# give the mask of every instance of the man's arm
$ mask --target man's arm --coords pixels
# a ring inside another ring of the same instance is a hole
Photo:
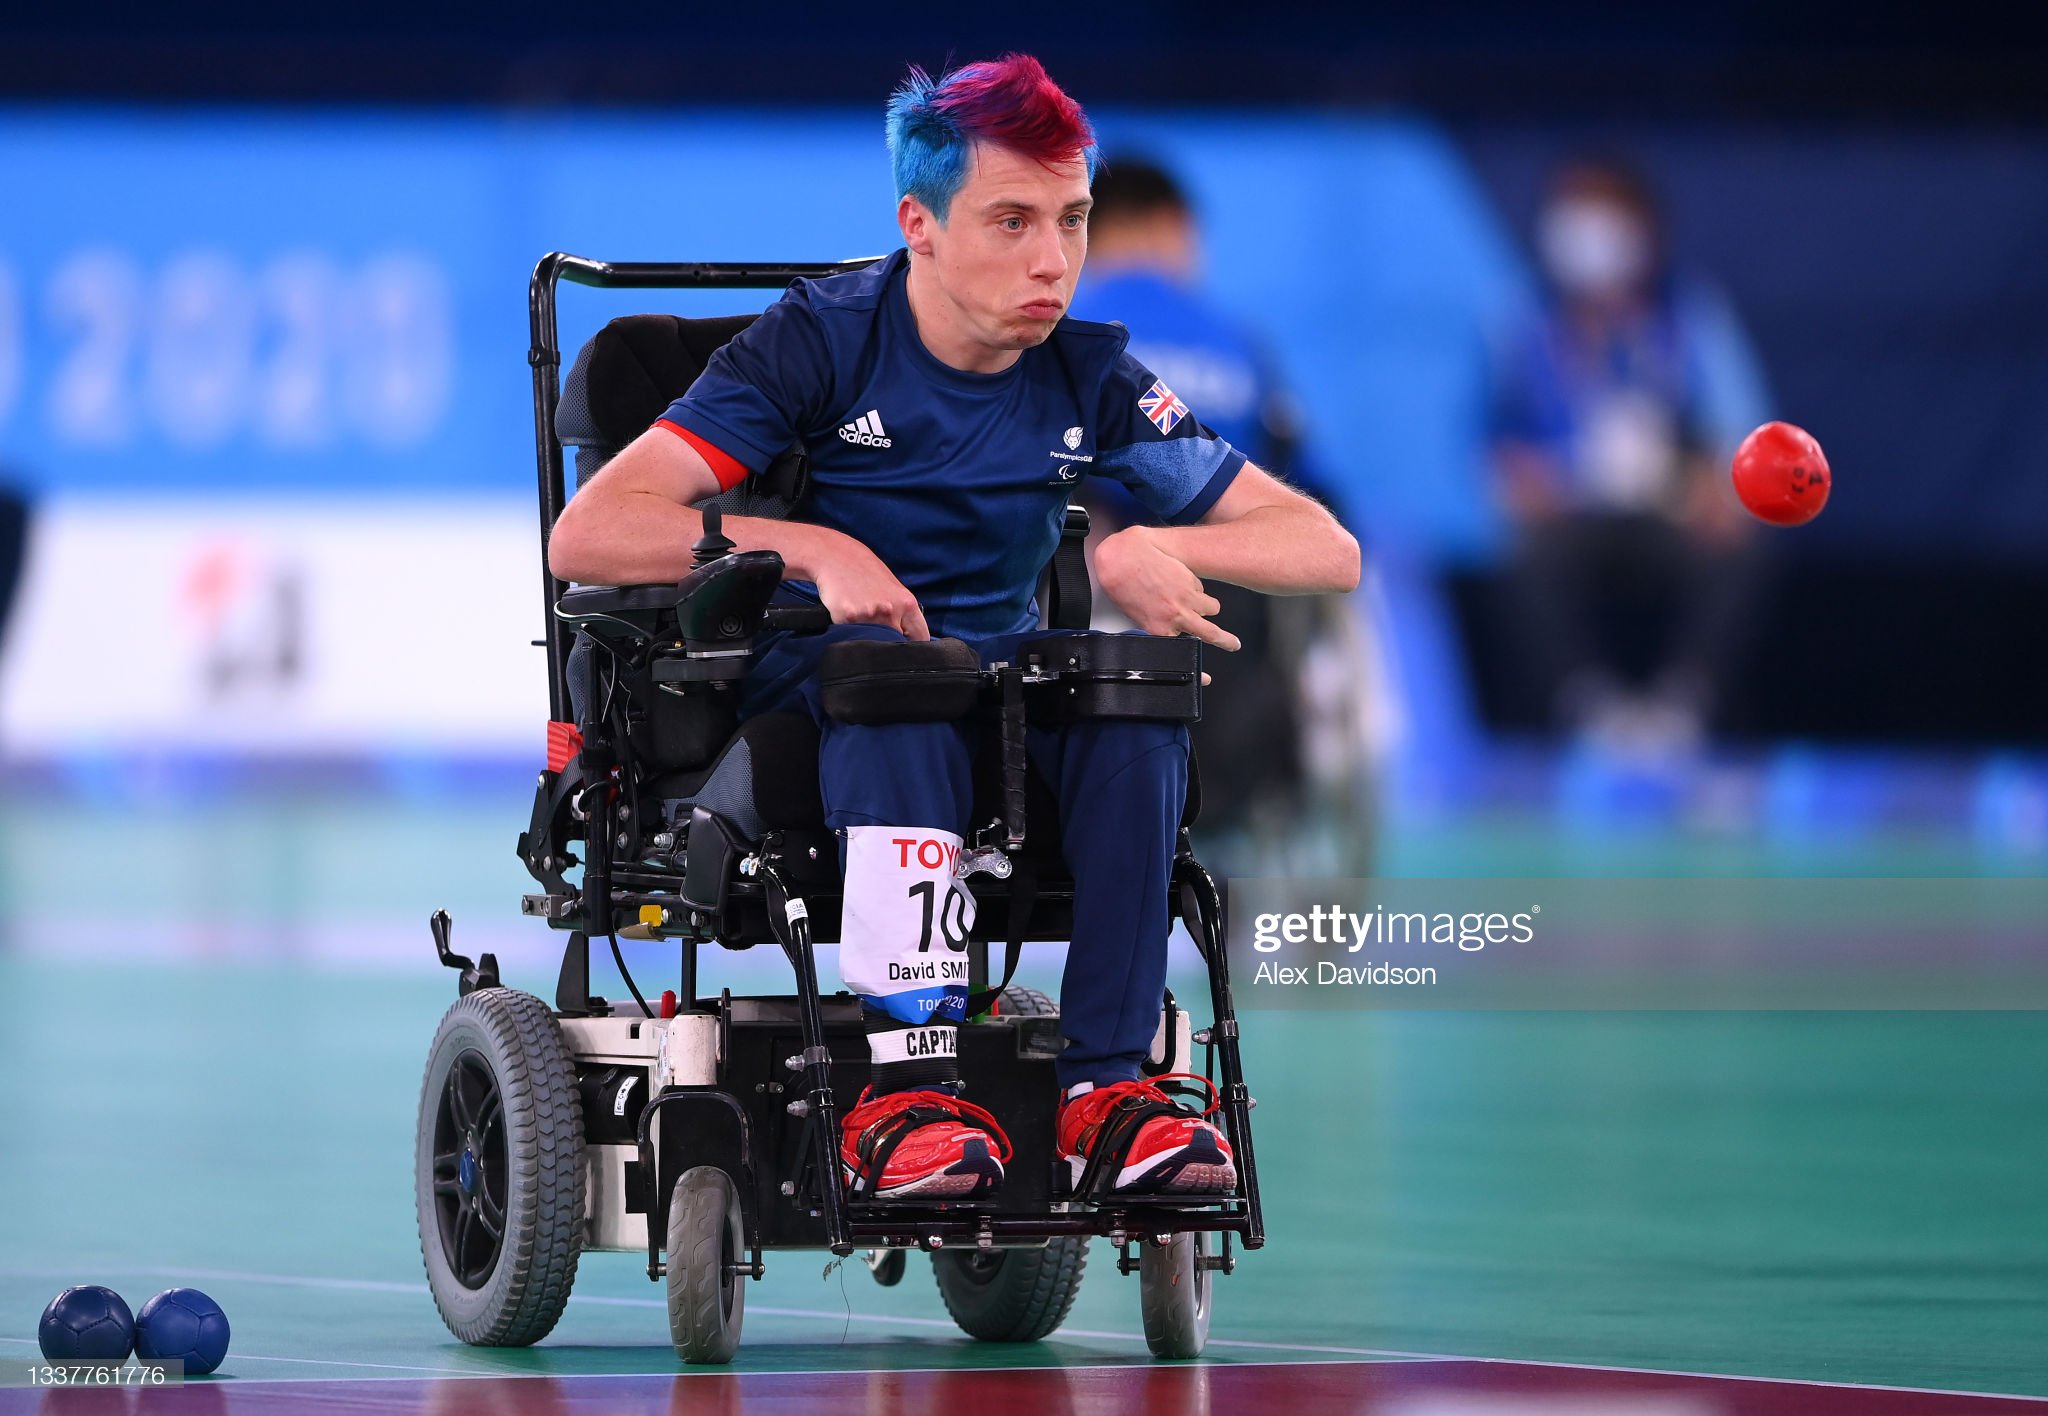
[[[692,546],[702,533],[702,516],[693,505],[720,492],[719,480],[701,453],[669,430],[655,426],[626,447],[571,499],[549,535],[548,567],[557,578],[593,584],[648,584],[678,581],[691,570]],[[814,582],[835,622],[885,624],[916,640],[930,637],[915,598],[871,551],[855,539],[821,526],[753,517],[727,517],[722,520],[723,533],[740,550],[773,550],[783,557],[786,577]]]
[[[1248,462],[1196,526],[1149,528],[1153,540],[1201,578],[1219,579],[1267,594],[1345,593],[1356,588],[1361,576],[1361,551],[1354,537],[1320,504],[1283,484]]]
[[[1222,648],[1237,649],[1238,639],[1207,619],[1221,607],[1201,586],[1202,578],[1215,578],[1268,594],[1348,592],[1360,583],[1361,559],[1357,541],[1325,508],[1247,463],[1195,526],[1130,527],[1105,540],[1097,551],[1096,570],[1104,589],[1133,622],[1151,634],[1190,633]]]

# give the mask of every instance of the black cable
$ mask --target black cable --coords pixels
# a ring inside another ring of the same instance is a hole
[[[612,956],[629,991],[646,1018],[652,1019],[655,1015],[636,986],[624,961],[616,932],[608,934]]]
[[[603,695],[600,708],[595,719],[609,724],[611,719],[611,709],[619,678],[619,667],[616,653],[607,646],[603,650],[605,658],[604,666],[606,680],[603,687]]]
[[[786,952],[794,949],[794,940],[788,930],[785,912],[789,891],[780,871],[765,858],[758,867],[758,873],[763,883],[763,897],[769,924],[776,941]]]

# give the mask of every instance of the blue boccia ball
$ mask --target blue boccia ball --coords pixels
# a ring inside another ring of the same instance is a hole
[[[138,1357],[151,1361],[184,1360],[186,1375],[204,1375],[218,1368],[228,1351],[230,1331],[225,1313],[207,1294],[191,1288],[173,1288],[156,1294],[144,1304],[135,1317],[135,1350]]]
[[[135,1321],[125,1301],[110,1289],[92,1284],[68,1288],[55,1297],[43,1312],[37,1333],[42,1354],[51,1361],[118,1361],[129,1356],[135,1336]]]

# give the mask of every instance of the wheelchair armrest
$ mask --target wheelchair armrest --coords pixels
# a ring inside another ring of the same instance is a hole
[[[678,583],[580,587],[565,593],[557,603],[556,614],[566,624],[610,638],[648,639],[663,635],[706,647],[748,639],[761,630],[765,609],[781,579],[784,562],[773,550],[730,553],[698,567]]]
[[[566,591],[556,604],[556,618],[573,627],[582,627],[584,622],[606,619],[630,620],[640,616],[655,616],[673,612],[678,596],[676,582],[622,586],[579,586]]]
[[[644,666],[654,688],[685,695],[701,687],[729,686],[744,677],[754,657],[756,638],[766,630],[818,633],[832,624],[829,612],[819,605],[771,605],[785,565],[776,551],[727,552],[707,558],[677,584],[579,588],[568,592],[557,602],[556,614],[564,623]]]
[[[692,597],[705,588],[692,577],[682,582],[620,586],[587,586],[570,589],[557,601],[556,616],[572,628],[597,630],[600,626],[636,639],[649,639],[665,631],[664,620],[673,618],[679,622],[694,619],[702,609],[732,610],[728,594],[719,593],[699,602]],[[810,634],[821,633],[833,624],[829,609],[820,604],[769,604],[761,608],[761,630]]]

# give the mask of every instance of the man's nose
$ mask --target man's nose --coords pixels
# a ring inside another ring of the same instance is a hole
[[[1030,247],[1031,258],[1030,273],[1034,279],[1057,280],[1067,273],[1069,263],[1057,227],[1043,227]]]

